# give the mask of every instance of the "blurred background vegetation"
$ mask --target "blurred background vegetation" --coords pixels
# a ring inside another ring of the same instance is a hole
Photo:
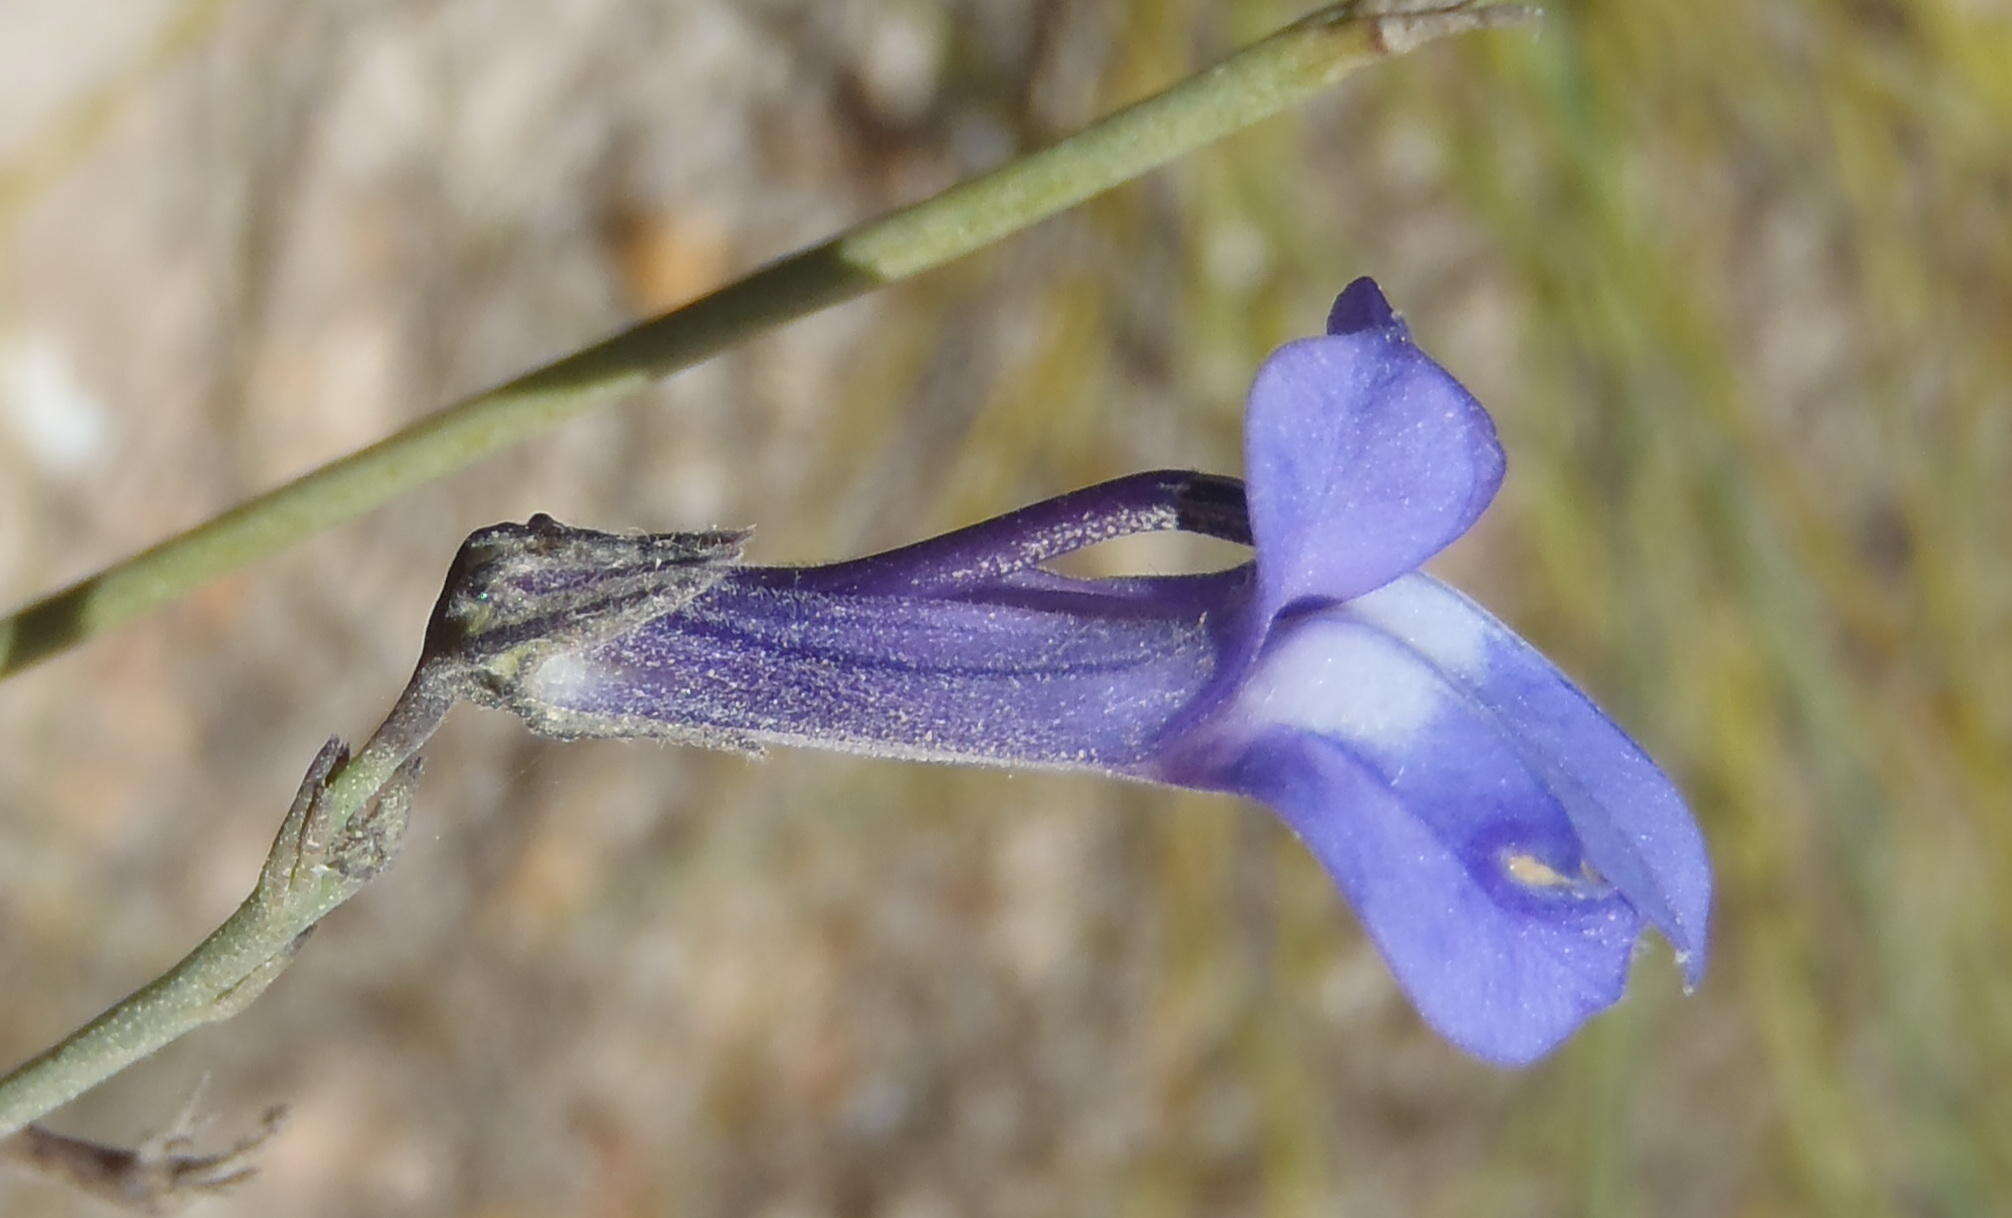
[[[61,1114],[63,1129],[129,1139],[163,1123],[205,1070],[223,1138],[275,1099],[296,1111],[258,1181],[213,1214],[1973,1215],[2012,1209],[2012,438],[2012,9],[2003,0],[1553,0],[1542,33],[1479,35],[1358,76],[1333,96],[951,269],[783,332],[219,585],[0,688],[0,1057],[16,1061],[178,955],[240,899],[304,765],[326,733],[367,731],[402,681],[444,564],[468,529],[540,510],[602,528],[758,523],[762,560],[851,555],[1143,466],[1237,469],[1240,395],[1266,350],[1316,327],[1341,284],[1369,272],[1499,418],[1512,469],[1498,506],[1438,567],[1559,658],[1681,779],[1707,829],[1722,878],[1712,976],[1686,1000],[1665,950],[1644,953],[1630,997],[1545,1065],[1511,1075],[1469,1061],[1421,1028],[1314,863],[1257,808],[1086,778],[940,770],[785,752],[760,763],[648,745],[538,743],[503,716],[461,711],[438,742],[406,854],[247,1016],[194,1037]],[[1299,14],[1281,0],[672,0],[483,5],[472,0],[11,0],[0,12],[0,600],[20,602],[417,416],[803,243],[1056,136]],[[47,1183],[1,1179],[0,1211],[65,1216],[91,1208]],[[1096,556],[1109,567],[1195,562],[1164,546]]]

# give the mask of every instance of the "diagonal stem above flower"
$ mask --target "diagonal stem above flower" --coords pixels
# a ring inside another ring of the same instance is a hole
[[[717,291],[430,415],[379,441],[0,617],[0,680],[215,577],[604,403],[642,384],[709,357],[758,332],[949,262],[1313,95],[1362,65],[1405,54],[1432,40],[1467,31],[1529,23],[1539,14],[1529,6],[1472,0],[1345,0],[1325,6],[1160,93],[1127,106],[1077,134],[767,265]]]
[[[1675,788],[1634,743],[1543,657],[1474,603],[1417,570],[1476,521],[1502,480],[1504,459],[1488,413],[1413,340],[1369,279],[1342,292],[1323,335],[1285,345],[1258,371],[1246,415],[1247,482],[1182,470],[1134,475],[1067,494],[947,535],[867,558],[812,568],[739,565],[740,534],[622,536],[567,529],[545,518],[478,532],[463,550],[429,631],[429,662],[462,666],[467,697],[517,712],[536,730],[563,738],[652,736],[746,750],[780,742],[904,759],[1073,768],[1254,798],[1274,808],[1328,868],[1425,1019],[1453,1042],[1495,1063],[1529,1063],[1621,996],[1640,929],[1653,926],[1674,944],[1693,984],[1703,972],[1711,878],[1702,838]],[[1062,554],[1125,534],[1174,528],[1251,544],[1251,562],[1198,575],[1081,579],[1042,566]]]

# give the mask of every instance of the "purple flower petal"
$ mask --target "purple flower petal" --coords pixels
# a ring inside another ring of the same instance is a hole
[[[1396,978],[1428,1024],[1454,1043],[1484,1059],[1505,1066],[1525,1065],[1549,1052],[1592,1014],[1612,1004],[1622,994],[1638,922],[1634,911],[1619,897],[1581,894],[1569,885],[1520,884],[1504,870],[1488,871],[1499,859],[1519,856],[1491,852],[1489,843],[1455,840],[1399,790],[1389,774],[1327,737],[1277,727],[1251,744],[1230,777],[1242,791],[1273,806],[1313,851],[1346,894]],[[1526,863],[1524,874],[1541,879],[1551,874],[1546,863]]]
[[[1232,705],[1217,720],[1215,756],[1233,756],[1216,781],[1271,803],[1305,838],[1343,887],[1420,1011],[1453,1040],[1492,1060],[1513,1064],[1540,1056],[1585,1018],[1619,998],[1640,920],[1633,895],[1609,881],[1586,851],[1571,804],[1602,810],[1576,778],[1573,758],[1549,756],[1501,717],[1465,674],[1484,673],[1496,641],[1492,621],[1460,604],[1433,601],[1425,614],[1388,602],[1357,612],[1372,597],[1282,622]]]
[[[1259,554],[1260,592],[1254,615],[1261,622],[1299,601],[1334,603],[1363,594],[1416,567],[1467,530],[1492,498],[1503,474],[1503,459],[1489,415],[1455,379],[1415,346],[1372,282],[1358,279],[1337,301],[1331,323],[1337,332],[1288,344],[1264,364],[1250,393],[1246,423],[1246,465],[1251,526]]]
[[[968,593],[952,598],[807,592],[780,585],[786,571],[752,569],[730,576],[687,607],[596,645],[553,656],[518,684],[519,713],[534,707],[554,734],[619,736],[661,733],[742,745],[805,744],[907,759],[1114,768],[1135,764],[1210,678],[1218,652],[1204,617],[1221,596],[1191,581],[1171,586],[1164,596],[1129,587],[1105,597],[1093,581],[1066,581],[1063,586],[1006,587],[989,596]]]
[[[1615,885],[1674,946],[1691,985],[1701,981],[1706,961],[1711,872],[1703,838],[1677,789],[1640,747],[1542,655],[1470,599],[1428,576],[1413,574],[1348,604],[1348,614],[1388,632],[1411,648],[1476,707],[1485,709],[1562,805],[1593,869]]]

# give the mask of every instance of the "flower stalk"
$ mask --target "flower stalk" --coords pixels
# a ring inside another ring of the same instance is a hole
[[[296,795],[251,894],[232,915],[177,964],[46,1051],[0,1078],[0,1139],[11,1134],[189,1032],[243,1011],[288,966],[315,924],[387,866],[401,839],[421,765],[415,749],[430,735],[454,700],[438,680],[418,676],[371,741],[354,758],[333,738],[318,753]]]

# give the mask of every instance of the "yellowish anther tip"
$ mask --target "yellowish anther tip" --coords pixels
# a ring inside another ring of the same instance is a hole
[[[1573,880],[1532,855],[1518,852],[1512,852],[1504,855],[1504,868],[1511,879],[1525,887],[1536,888],[1551,888],[1573,885]]]

